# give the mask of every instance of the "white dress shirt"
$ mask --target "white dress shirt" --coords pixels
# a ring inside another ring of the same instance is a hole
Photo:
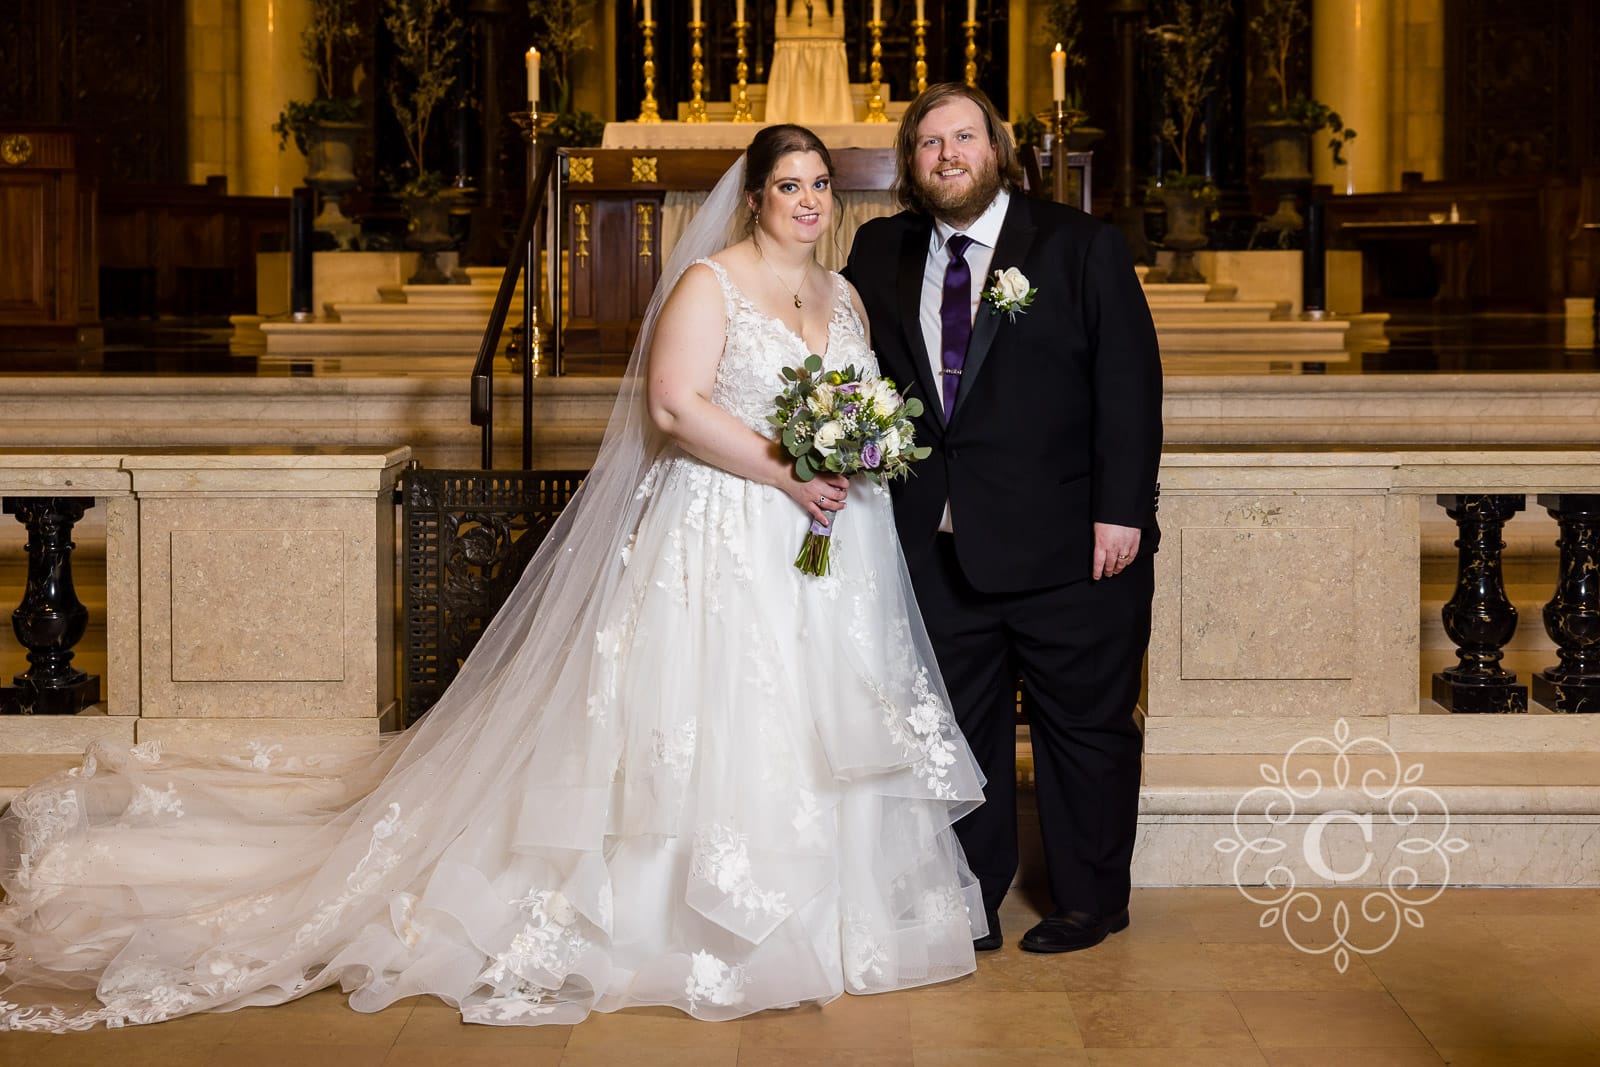
[[[957,230],[941,220],[935,221],[925,262],[919,319],[933,380],[940,384],[941,394],[937,397],[924,399],[926,403],[943,404],[942,325],[941,314],[944,280],[950,257],[946,246],[950,237],[960,231],[973,240],[964,257],[969,266],[972,280],[969,316],[975,317],[1009,203],[1009,192],[1002,188],[989,207],[965,230]],[[939,530],[944,533],[953,531],[948,501]]]

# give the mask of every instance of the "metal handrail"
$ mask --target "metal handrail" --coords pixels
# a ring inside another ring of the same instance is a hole
[[[518,277],[524,274],[524,315],[522,353],[524,388],[522,457],[524,470],[532,467],[532,403],[533,353],[535,346],[534,286],[538,284],[537,272],[538,256],[535,228],[546,207],[547,191],[559,155],[554,149],[544,149],[534,180],[529,184],[527,201],[512,245],[513,253],[502,277],[474,366],[471,379],[471,422],[482,431],[482,467],[486,470],[493,468],[493,365]]]

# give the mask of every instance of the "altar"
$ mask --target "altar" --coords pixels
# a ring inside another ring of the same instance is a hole
[[[609,149],[745,149],[763,122],[708,121],[701,123],[661,123],[612,122],[605,125],[602,147]],[[898,124],[893,122],[876,123],[849,122],[845,123],[809,123],[805,124],[832,150],[851,148],[893,148]]]
[[[743,23],[738,21],[740,66],[732,94],[744,111],[740,114],[733,101],[712,101],[700,97],[699,37],[695,37],[693,98],[676,104],[677,123],[658,121],[654,99],[648,98],[640,121],[607,123],[601,146],[610,149],[744,149],[761,124],[792,123],[809,127],[831,148],[893,148],[898,120],[907,102],[891,102],[891,86],[882,79],[875,59],[870,83],[851,83],[845,43],[845,21],[843,0],[775,0],[773,52],[765,84],[745,82]],[[883,26],[872,22],[875,33]]]

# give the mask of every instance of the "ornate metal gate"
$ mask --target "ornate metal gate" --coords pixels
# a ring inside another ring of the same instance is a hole
[[[401,704],[406,726],[417,720],[437,701],[515,585],[528,562],[588,472],[567,470],[537,471],[431,470],[413,465],[405,474],[402,486],[403,555],[402,612],[404,631]]]

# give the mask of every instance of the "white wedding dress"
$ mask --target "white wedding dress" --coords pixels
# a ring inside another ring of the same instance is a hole
[[[952,720],[899,555],[887,491],[858,478],[836,525],[830,576],[812,579],[792,566],[809,519],[783,492],[730,475],[664,443],[642,461],[630,494],[591,504],[549,565],[535,565],[512,599],[550,605],[546,614],[508,606],[440,704],[417,726],[374,751],[335,753],[262,742],[205,758],[165,751],[156,743],[91,749],[82,766],[25,790],[0,824],[0,942],[11,946],[0,988],[0,1029],[63,1031],[277,1003],[338,982],[364,1012],[419,993],[441,997],[481,1024],[577,1023],[590,1011],[669,1004],[703,1020],[947,980],[971,971],[984,912],[950,824],[981,799],[981,777]],[[780,321],[761,314],[713,263],[727,300],[728,334],[712,400],[764,435],[783,367],[803,363],[808,347]],[[838,276],[825,365],[877,368]]]

